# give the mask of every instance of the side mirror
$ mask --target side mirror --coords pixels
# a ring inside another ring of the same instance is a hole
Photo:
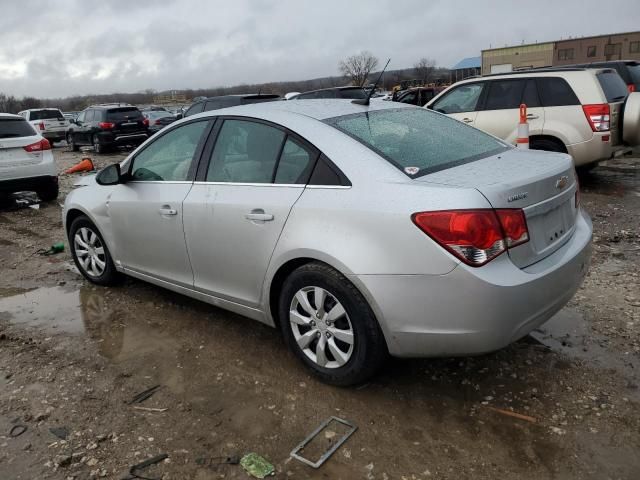
[[[180,113],[176,114],[175,119],[176,117],[176,120],[182,119],[183,117],[183,113]]]
[[[119,164],[115,163],[108,166],[99,171],[96,177],[96,182],[100,185],[106,186],[111,185],[116,185],[124,182],[121,173]]]

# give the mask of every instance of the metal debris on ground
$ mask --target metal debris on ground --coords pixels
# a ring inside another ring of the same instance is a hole
[[[39,204],[40,202],[37,196],[34,192],[16,192],[9,196],[0,198],[0,208],[7,211],[13,211],[29,207],[30,208],[39,209]]]
[[[25,425],[19,424],[13,426],[10,431],[9,434],[10,437],[14,438],[19,436],[26,432],[28,427]]]
[[[148,480],[161,480],[161,478],[156,478],[143,476],[138,473],[138,471],[143,470],[148,467],[155,464],[159,463],[163,461],[169,457],[169,454],[164,453],[148,459],[140,463],[130,467],[128,476],[124,477],[123,480],[139,479]]]
[[[240,462],[240,457],[236,455],[232,456],[224,457],[201,457],[196,459],[195,461],[197,465],[206,467],[211,468],[215,468],[220,465],[238,465]]]
[[[161,388],[161,385],[156,385],[152,387],[139,393],[132,398],[133,399],[128,402],[129,405],[136,403],[141,403],[149,398],[160,388]]]
[[[290,456],[314,468],[319,468],[341,445],[345,443],[348,438],[357,430],[358,427],[347,421],[334,416],[332,416],[319,425],[314,431],[297,446],[291,451]],[[332,422],[335,421],[349,428],[345,433],[322,454],[318,460],[314,462],[302,456],[300,452],[324,429]]]
[[[240,459],[239,463],[247,473],[256,478],[263,479],[268,476],[275,474],[275,467],[264,458],[257,454],[252,452],[247,454]]]
[[[141,411],[152,412],[160,412],[158,413],[164,412],[168,410],[168,408],[153,408],[147,407],[133,406],[133,408]]]
[[[64,427],[54,427],[49,429],[50,433],[63,440],[66,440],[69,434],[68,428]]]
[[[515,418],[533,423],[535,423],[538,421],[534,417],[503,409],[489,406],[487,408],[498,413]]]

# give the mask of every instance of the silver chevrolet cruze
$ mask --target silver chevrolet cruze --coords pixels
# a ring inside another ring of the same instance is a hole
[[[174,123],[136,149],[122,164],[115,164],[81,180],[66,199],[63,217],[74,262],[85,277],[96,284],[109,285],[127,274],[280,328],[289,346],[301,360],[326,382],[345,386],[364,381],[378,369],[388,356],[413,357],[478,354],[502,348],[545,322],[571,298],[588,270],[592,227],[588,216],[579,206],[578,187],[571,158],[565,154],[517,150],[498,139],[433,111],[386,102],[358,105],[345,100],[312,100],[258,104],[208,112]]]

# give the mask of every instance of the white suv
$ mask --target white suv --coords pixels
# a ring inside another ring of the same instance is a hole
[[[18,113],[27,120],[44,138],[48,139],[52,147],[55,141],[66,140],[66,134],[70,127],[70,123],[59,109],[55,108],[41,108],[25,110]]]
[[[35,191],[43,202],[54,200],[58,197],[58,181],[57,172],[49,141],[38,133],[34,129],[22,116],[0,113],[0,195],[6,195],[19,191]]]
[[[530,146],[534,149],[565,152],[572,156],[576,166],[595,166],[596,162],[626,153],[640,143],[640,93],[629,93],[625,83],[614,69],[557,68],[559,69],[531,70],[473,78],[454,84],[429,102],[426,107],[445,114],[492,134],[512,144],[516,143],[520,104],[526,104],[530,135]]]

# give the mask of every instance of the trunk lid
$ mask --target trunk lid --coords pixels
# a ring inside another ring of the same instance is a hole
[[[566,154],[513,149],[503,153],[467,164],[420,177],[414,181],[476,189],[487,199],[493,208],[522,208],[525,214],[530,241],[509,250],[509,255],[514,263],[522,269],[548,256],[567,242],[574,232],[577,213],[575,202],[575,193],[578,187],[571,157]]]
[[[38,135],[35,135],[27,137],[7,138],[0,138],[0,171],[10,169],[41,163],[42,158],[42,152],[27,152],[23,147],[39,142],[42,138]]]
[[[116,124],[114,130],[122,134],[130,134],[142,132],[146,131],[146,126],[144,124],[144,117],[138,109],[134,107],[124,107],[122,108],[116,108],[107,110],[106,121]]]

